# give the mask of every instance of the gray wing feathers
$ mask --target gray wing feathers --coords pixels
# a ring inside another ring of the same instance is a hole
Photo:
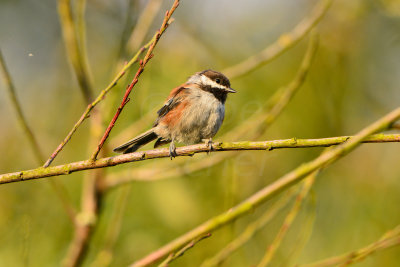
[[[153,128],[136,137],[116,148],[112,151],[117,152],[130,153],[135,151],[141,147],[142,146],[156,139],[157,137],[158,136],[154,133],[154,129]]]

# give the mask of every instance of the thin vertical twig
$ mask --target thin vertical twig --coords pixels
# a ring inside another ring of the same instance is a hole
[[[128,41],[127,40],[126,48],[129,54],[138,49],[143,42],[144,38],[145,38],[147,33],[157,14],[161,7],[163,0],[149,0],[145,8],[138,18],[138,21]]]
[[[3,56],[0,49],[0,71],[3,77],[10,100],[16,114],[18,122],[24,133],[27,138],[36,160],[40,166],[44,161],[44,156],[40,148],[36,138],[25,117],[23,113],[22,108],[20,104],[16,95],[16,90],[10,74],[8,70]],[[64,209],[69,218],[73,221],[76,211],[70,200],[65,188],[57,181],[53,180],[49,183],[55,192],[57,197],[59,198]]]
[[[138,50],[136,49],[132,49],[130,53],[127,53],[126,48],[126,44],[132,33],[132,30],[136,27],[137,19],[137,11],[140,4],[140,2],[135,0],[127,0],[127,4],[126,11],[124,26],[121,34],[118,51],[116,55],[117,63],[117,68],[119,69],[118,65],[120,65],[120,62],[126,57],[124,56],[130,55],[134,52]]]
[[[123,109],[128,102],[130,93],[135,85],[137,84],[139,76],[142,74],[146,65],[150,60],[153,56],[153,51],[159,40],[162,35],[169,26],[169,21],[172,15],[178,6],[179,4],[179,0],[175,0],[170,10],[166,12],[163,22],[160,28],[155,35],[153,43],[150,46],[144,58],[140,62],[139,67],[131,83],[126,90],[125,94],[120,105],[117,110],[113,118],[109,124],[103,136],[98,145],[96,150],[94,152],[91,157],[92,160],[96,160],[98,154],[103,146],[111,131],[115,124],[115,123]]]
[[[104,240],[101,248],[91,265],[92,266],[109,266],[113,257],[113,251],[116,240],[117,241],[121,228],[125,209],[128,203],[129,196],[131,191],[131,185],[127,185],[119,188],[118,193],[114,202],[114,206],[111,207],[112,213],[109,217],[105,234]]]
[[[58,9],[62,31],[65,44],[67,52],[75,74],[77,78],[80,88],[84,97],[86,104],[90,104],[93,100],[93,88],[92,84],[90,80],[90,73],[88,68],[86,59],[87,57],[85,49],[81,49],[83,44],[79,42],[79,36],[76,24],[75,25],[73,12],[71,6],[71,0],[58,0]],[[85,1],[80,1],[79,8],[83,13],[84,11]],[[80,31],[83,35],[84,29],[82,21],[80,25]],[[85,42],[82,39],[81,42]]]

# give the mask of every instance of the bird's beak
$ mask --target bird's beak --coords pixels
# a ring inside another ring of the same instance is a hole
[[[227,88],[224,90],[230,93],[236,93],[237,91],[231,88]]]

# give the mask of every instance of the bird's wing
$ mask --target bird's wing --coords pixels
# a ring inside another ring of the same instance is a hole
[[[182,102],[182,97],[187,93],[186,90],[190,89],[191,85],[187,86],[185,83],[184,85],[174,88],[171,92],[169,96],[163,106],[157,111],[158,115],[158,117],[153,126],[154,127],[158,125],[159,121],[175,107],[180,103]]]

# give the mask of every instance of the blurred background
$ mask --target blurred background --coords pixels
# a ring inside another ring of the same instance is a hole
[[[84,266],[126,266],[210,218],[223,212],[302,163],[312,159],[322,152],[321,148],[241,152],[216,162],[212,156],[197,155],[192,158],[158,159],[140,163],[125,164],[107,169],[105,175],[128,176],[130,170],[182,170],[180,174],[165,175],[155,182],[135,181],[109,190],[103,200],[101,212]],[[306,81],[283,112],[257,141],[290,138],[318,138],[352,134],[400,105],[400,2],[396,0],[336,0],[318,25],[319,46]],[[207,69],[223,70],[264,49],[310,14],[319,1],[309,0],[183,1],[173,16],[175,20],[162,38],[120,118],[107,142],[110,148],[121,143],[150,126],[156,117],[155,109],[160,107],[171,89],[180,84],[195,72]],[[319,174],[308,198],[304,201],[299,214],[272,261],[272,266],[289,266],[311,262],[358,249],[373,242],[400,222],[400,193],[399,143],[364,145]],[[85,110],[86,106],[67,56],[57,11],[57,0],[0,0],[0,46],[16,88],[16,92],[24,113],[45,156],[50,155]],[[60,266],[73,234],[73,227],[47,179],[0,185],[0,266]],[[86,42],[95,96],[111,82],[123,61],[128,61],[141,45],[148,41],[162,22],[164,11],[170,8],[172,1],[163,1],[141,44],[126,43],[148,1],[108,0],[88,0],[86,11]],[[254,140],[244,134],[239,140],[220,139],[260,110],[276,90],[293,80],[306,50],[308,36],[271,63],[230,81],[238,93],[229,96],[224,124],[214,141]],[[26,137],[20,127],[2,81],[0,85],[0,172],[5,173],[34,168],[38,166]],[[242,218],[217,231],[174,262],[171,266],[197,266],[217,252],[274,204],[274,198]],[[251,266],[259,262],[290,208],[288,204],[252,239],[229,257],[221,266]],[[90,155],[90,123],[86,120],[52,165],[87,159]],[[114,113],[137,66],[133,66],[98,108],[104,113],[102,133]],[[50,178],[63,183],[74,206],[79,207],[83,179],[89,172],[80,172],[66,176]],[[356,266],[398,266],[400,259],[400,246],[373,254]],[[208,166],[191,172],[191,163],[208,158]],[[126,128],[144,117],[142,121],[126,132]],[[106,247],[111,247],[105,255],[101,253]],[[151,172],[146,176],[159,177]],[[107,156],[116,155],[108,151]]]

